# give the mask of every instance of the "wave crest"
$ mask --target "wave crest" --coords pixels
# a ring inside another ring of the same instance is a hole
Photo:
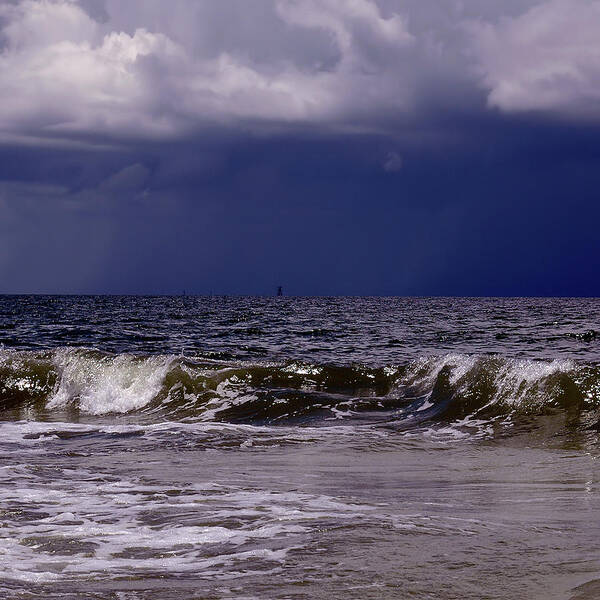
[[[538,415],[561,411],[572,413],[597,409],[600,404],[600,372],[597,366],[579,364],[568,360],[539,361],[507,359],[501,357],[452,354],[423,357],[406,365],[390,365],[375,369],[359,365],[335,366],[294,362],[283,364],[233,364],[182,357],[159,355],[108,354],[88,349],[59,349],[54,351],[36,352],[0,351],[0,409],[6,418],[26,418],[32,414],[59,411],[95,415],[132,413],[150,418],[251,423],[308,422],[353,419],[402,423],[407,426],[429,421],[447,421],[473,417],[486,419],[511,415]]]

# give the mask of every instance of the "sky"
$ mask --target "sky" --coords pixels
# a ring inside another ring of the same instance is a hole
[[[600,296],[600,0],[169,0],[0,0],[0,293],[273,294],[280,284],[288,295],[467,295]]]

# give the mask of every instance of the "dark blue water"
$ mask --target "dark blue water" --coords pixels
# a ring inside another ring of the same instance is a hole
[[[575,358],[596,363],[600,338],[600,299],[464,298],[336,298],[201,297],[61,296],[0,296],[0,341],[5,347],[32,350],[68,346],[97,348],[108,352],[169,353],[242,360],[281,360],[294,359],[317,363],[381,365],[406,361],[428,353],[498,353],[503,356],[538,359]]]

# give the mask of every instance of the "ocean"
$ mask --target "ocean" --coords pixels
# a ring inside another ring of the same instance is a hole
[[[1,296],[0,311],[0,597],[4,599],[328,599],[599,599],[600,595],[600,300],[512,298],[372,298],[53,296]]]

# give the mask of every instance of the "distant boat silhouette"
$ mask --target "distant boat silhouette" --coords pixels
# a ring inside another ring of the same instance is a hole
[[[282,286],[278,286],[277,292],[277,296],[283,296],[283,290]]]

